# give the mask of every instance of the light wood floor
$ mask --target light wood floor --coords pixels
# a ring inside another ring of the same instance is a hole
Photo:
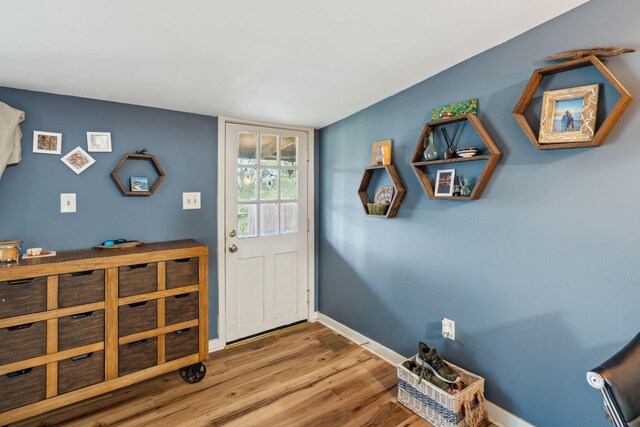
[[[208,374],[199,384],[186,384],[175,372],[16,424],[21,427],[32,426],[190,426],[270,426],[431,426],[397,402],[396,371],[394,367],[321,325],[315,323],[298,326],[240,346],[213,353],[207,363]]]

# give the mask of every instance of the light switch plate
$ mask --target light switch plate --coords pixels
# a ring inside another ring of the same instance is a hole
[[[76,213],[76,193],[62,193],[60,197],[60,213]]]
[[[194,209],[201,209],[201,192],[183,192],[183,210]]]

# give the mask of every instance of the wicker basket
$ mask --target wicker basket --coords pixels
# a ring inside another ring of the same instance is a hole
[[[458,372],[462,380],[467,386],[456,395],[452,395],[436,387],[423,378],[421,382],[419,376],[408,370],[401,364],[397,364],[398,376],[398,401],[418,415],[437,427],[476,427],[483,418],[485,409],[484,401],[484,379],[447,362],[453,368]],[[409,360],[415,361],[415,356]]]

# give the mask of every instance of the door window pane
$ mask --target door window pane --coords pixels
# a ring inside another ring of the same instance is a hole
[[[274,169],[262,169],[260,172],[260,200],[274,200],[278,198],[278,170]]]
[[[257,164],[257,134],[254,133],[240,132],[238,136],[238,164]]]
[[[260,161],[262,165],[277,165],[277,136],[275,135],[261,134],[260,137],[261,150],[261,154]]]
[[[241,238],[253,237],[257,236],[257,228],[258,230],[257,221],[258,217],[257,212],[257,204],[243,204],[238,206],[238,237]]]
[[[297,198],[297,171],[290,169],[281,169],[280,172],[280,177],[281,199],[287,199],[289,200]]]
[[[274,202],[269,204],[260,204],[260,234],[263,236],[273,235],[278,233],[278,206]]]
[[[252,168],[238,168],[238,201],[249,201],[256,200],[256,169]]]
[[[297,203],[284,203],[280,205],[281,207],[281,234],[289,233],[293,233],[298,231],[298,226]]]
[[[298,138],[290,136],[281,136],[281,142],[280,157],[282,166],[297,166],[297,142]]]

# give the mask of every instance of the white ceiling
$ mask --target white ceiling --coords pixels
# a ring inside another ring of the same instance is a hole
[[[316,127],[325,126],[404,89],[472,56],[510,39],[585,2],[581,0],[460,0],[456,1],[412,0],[235,0],[220,1],[190,0],[3,0],[1,9],[0,42],[0,85],[206,114]]]

